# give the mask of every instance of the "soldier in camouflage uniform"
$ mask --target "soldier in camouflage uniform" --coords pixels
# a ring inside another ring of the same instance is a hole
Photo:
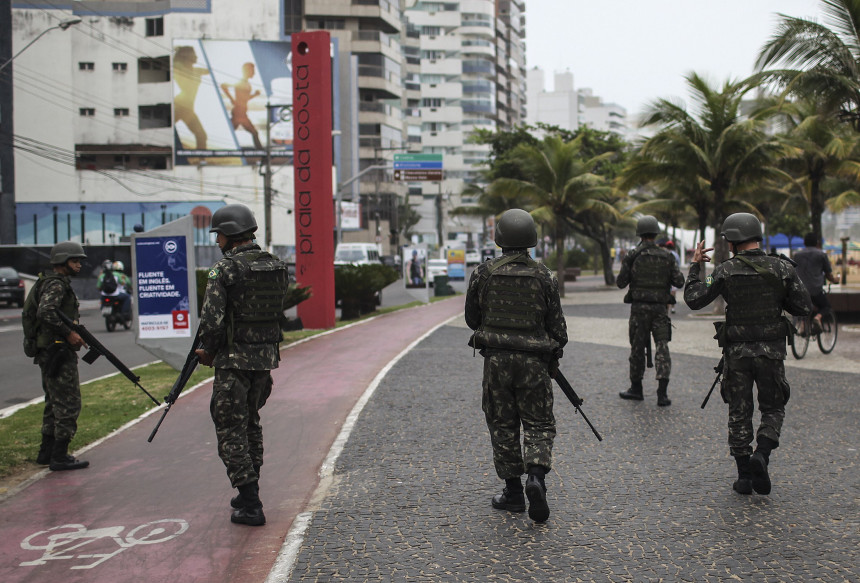
[[[38,307],[35,315],[37,323],[36,352],[34,362],[40,366],[45,402],[41,431],[42,441],[36,463],[49,465],[53,471],[82,469],[88,467],[89,462],[79,460],[68,454],[68,447],[77,430],[77,419],[81,411],[81,395],[78,370],[78,358],[76,353],[85,343],[78,333],[70,329],[57,314],[58,310],[76,322],[79,318],[79,302],[71,286],[71,278],[78,275],[86,255],[80,243],[68,241],[56,244],[51,251],[52,271],[41,274],[31,293],[35,294]]]
[[[642,383],[646,362],[646,352],[653,334],[656,349],[654,360],[656,369],[658,406],[668,406],[672,403],[666,394],[671,370],[671,360],[668,343],[671,339],[671,321],[668,314],[667,306],[676,303],[671,293],[672,286],[682,287],[684,279],[672,254],[655,243],[655,238],[659,232],[658,221],[652,216],[644,216],[637,222],[637,235],[641,237],[641,243],[626,255],[616,281],[619,288],[631,286],[623,301],[631,304],[629,323],[629,337],[631,348],[629,359],[629,372],[631,386],[627,391],[619,393],[620,398],[640,401],[644,399]]]
[[[718,335],[725,354],[721,395],[729,406],[728,443],[737,465],[738,477],[732,488],[740,494],[770,494],[771,484],[768,469],[770,452],[778,446],[790,390],[785,374],[786,339],[790,332],[790,325],[782,314],[783,310],[798,316],[805,316],[812,310],[809,294],[790,263],[778,257],[768,256],[758,247],[762,237],[761,223],[753,214],[737,213],[725,218],[721,234],[731,245],[734,257],[717,266],[704,282],[700,281],[701,262],[711,261],[703,241],[698,244],[692,260],[684,294],[685,303],[693,310],[701,309],[721,295],[726,301],[726,319]],[[761,418],[756,437],[757,446],[753,453],[753,384],[756,384]]]
[[[231,522],[255,526],[266,524],[259,495],[259,480],[263,457],[263,438],[259,412],[270,395],[273,383],[270,370],[279,367],[279,343],[282,339],[280,324],[289,281],[286,265],[276,257],[262,250],[253,240],[257,225],[250,210],[243,205],[232,204],[221,208],[213,216],[210,232],[217,233],[216,241],[225,256],[210,269],[200,320],[202,349],[197,350],[200,363],[216,368],[210,410],[216,429],[219,455],[225,466],[232,486],[240,491],[232,500]]]
[[[525,211],[513,208],[503,214],[496,226],[495,243],[504,250],[502,256],[479,265],[471,275],[466,297],[465,310],[466,324],[475,331],[469,345],[480,350],[484,360],[482,405],[490,435],[496,472],[506,482],[503,492],[492,499],[492,507],[515,512],[525,512],[525,495],[529,500],[529,517],[543,523],[550,516],[546,496],[545,474],[551,470],[553,441],[556,434],[550,369],[557,366],[568,337],[559,295],[558,281],[547,267],[530,259],[528,248],[536,246],[537,234],[533,218]],[[521,477],[524,472],[528,474],[524,495]],[[520,444],[520,426],[524,438]]]

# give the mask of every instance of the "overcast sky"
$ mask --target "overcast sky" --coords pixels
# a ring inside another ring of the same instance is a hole
[[[625,107],[630,117],[639,114],[648,102],[658,98],[681,98],[689,107],[690,102],[684,76],[694,71],[720,86],[728,79],[741,79],[751,74],[758,52],[776,30],[777,12],[824,22],[820,0],[526,0],[526,68],[540,67],[546,74],[547,90],[553,89],[553,72],[569,70],[573,73],[575,89],[589,87],[606,102],[613,102]]]

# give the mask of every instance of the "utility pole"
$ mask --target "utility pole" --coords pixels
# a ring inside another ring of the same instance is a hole
[[[0,74],[0,244],[15,244],[17,240],[14,153],[13,141],[14,129],[13,100],[12,27],[12,17],[11,0],[0,0],[0,63],[8,63]]]
[[[272,239],[271,232],[271,220],[272,194],[271,147],[271,108],[274,107],[267,103],[266,151],[265,158],[264,183],[264,205],[265,251],[271,251],[271,243]]]

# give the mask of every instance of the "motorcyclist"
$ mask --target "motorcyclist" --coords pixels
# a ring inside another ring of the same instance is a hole
[[[131,279],[123,272],[124,266],[123,261],[115,261],[105,260],[102,264],[103,269],[97,281],[97,286],[102,296],[116,298],[120,303],[120,313],[126,321],[130,321],[132,317],[131,310]],[[108,272],[111,272],[116,281],[116,288],[112,291],[105,290],[105,278]]]

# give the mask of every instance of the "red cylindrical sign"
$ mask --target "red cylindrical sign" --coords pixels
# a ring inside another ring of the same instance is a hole
[[[312,287],[312,296],[297,306],[297,313],[306,329],[327,329],[335,326],[334,259],[334,219],[332,169],[332,76],[329,32],[323,31],[294,33],[292,37],[293,124],[294,131],[293,148],[294,181],[295,185],[296,279],[300,285]]]

